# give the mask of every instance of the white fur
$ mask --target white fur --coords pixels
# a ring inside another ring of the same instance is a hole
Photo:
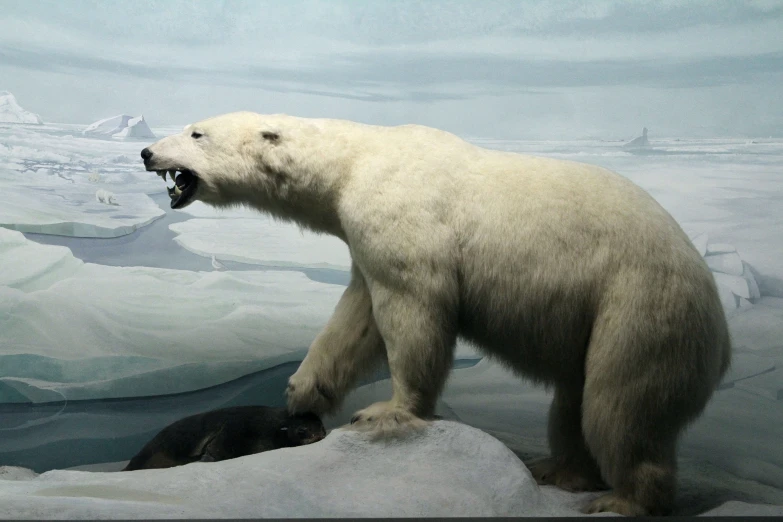
[[[398,434],[426,425],[448,375],[457,336],[467,339],[520,375],[556,388],[549,422],[552,457],[531,465],[538,480],[570,489],[596,489],[605,480],[615,491],[593,502],[586,511],[615,511],[626,514],[667,512],[673,503],[676,441],[683,428],[700,414],[730,361],[730,338],[715,284],[704,261],[674,219],[648,194],[622,176],[596,166],[483,149],[446,132],[420,126],[378,127],[345,121],[234,113],[199,122],[152,145],[148,170],[187,168],[196,172],[200,184],[195,198],[216,206],[243,204],[346,241],[353,259],[352,278],[333,315],[289,384],[288,403],[291,410],[332,413],[362,374],[387,357],[394,391],[388,402],[374,404],[356,414],[355,427],[383,435]]]

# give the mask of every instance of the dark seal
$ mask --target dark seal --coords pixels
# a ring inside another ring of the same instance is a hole
[[[214,410],[181,419],[163,429],[134,456],[122,471],[173,467],[199,461],[204,462],[220,461],[281,448],[298,446],[317,442],[325,437],[326,431],[319,417],[312,413],[290,415],[286,409],[261,406],[243,406]]]

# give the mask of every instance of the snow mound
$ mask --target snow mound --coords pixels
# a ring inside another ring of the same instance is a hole
[[[704,259],[710,269],[717,284],[720,298],[728,317],[752,308],[753,303],[762,297],[758,284],[749,264],[743,260],[734,246],[722,243],[709,244],[709,236],[704,233],[692,233],[688,235],[692,242]]]
[[[13,94],[7,91],[0,91],[0,123],[35,124],[44,124],[40,116],[24,109],[18,104]]]
[[[361,434],[345,429],[334,430],[321,442],[303,447],[282,449],[216,463],[199,463],[168,469],[113,473],[97,473],[82,471],[51,471],[26,480],[0,481],[0,518],[152,518],[383,517],[529,516],[578,516],[578,511],[550,502],[541,491],[525,466],[505,445],[485,432],[452,421],[437,421],[421,434],[402,441],[374,443]]]
[[[27,519],[254,518],[517,517],[581,516],[579,509],[595,495],[571,494],[549,486],[539,487],[519,458],[496,438],[480,430],[454,421],[436,421],[421,433],[404,440],[370,443],[365,435],[343,428],[331,431],[323,441],[302,447],[281,449],[215,463],[195,463],[174,468],[125,472],[54,470],[39,475],[21,468],[0,468],[0,518]],[[783,515],[783,507],[729,501],[703,515]]]
[[[157,138],[154,134],[144,119],[143,115],[138,117],[134,117],[127,115],[117,115],[93,123],[83,130],[83,135],[97,137],[107,137],[123,139],[132,138]]]

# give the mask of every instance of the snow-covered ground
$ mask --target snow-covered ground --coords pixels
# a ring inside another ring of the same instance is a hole
[[[313,273],[345,273],[350,261],[346,246],[336,239],[314,235],[246,209],[216,211],[197,203],[179,212],[168,208],[161,179],[143,170],[138,153],[148,141],[95,139],[82,134],[85,125],[0,125],[0,432],[0,465],[18,465],[44,471],[82,464],[96,465],[126,459],[162,426],[194,412],[239,403],[280,404],[286,379],[332,311],[344,287],[340,283],[315,281]],[[783,176],[783,140],[650,140],[650,147],[635,152],[622,148],[624,141],[513,142],[475,138],[480,145],[600,164],[622,173],[652,193],[688,231],[716,276],[737,349],[732,370],[703,417],[688,432],[682,445],[680,512],[703,513],[722,505],[721,514],[761,513],[758,509],[727,501],[783,505],[783,264]],[[256,516],[301,513],[328,505],[334,514],[449,514],[476,484],[487,484],[474,491],[514,492],[517,497],[492,513],[485,493],[474,493],[477,514],[570,514],[583,499],[530,485],[524,467],[484,433],[446,426],[412,447],[366,448],[348,434],[334,432],[323,444],[200,467],[113,476],[61,470],[39,476],[0,468],[0,517],[193,516]],[[548,396],[484,360],[476,366],[455,370],[439,406],[448,416],[492,434],[521,456],[544,454]],[[405,481],[408,474],[447,485],[431,488],[430,503],[413,503],[410,512],[384,512],[392,503],[350,511],[352,495],[330,505],[321,494],[298,506],[265,504],[270,511],[246,510],[259,504],[241,488],[222,494],[227,503],[217,512],[206,510],[207,489],[237,483],[245,473],[284,492],[296,487],[297,498],[304,498],[295,477],[310,476],[316,484],[329,482],[344,493],[352,483],[313,473],[339,461],[348,471],[352,461],[344,453],[359,452],[380,468],[408,453],[422,455],[421,463],[397,470],[386,482],[402,498],[424,488]],[[330,428],[345,422],[354,409],[389,395],[387,380],[354,392]],[[449,475],[424,475],[424,470],[451,460]],[[465,475],[463,489],[448,490],[448,479],[457,472]],[[476,355],[462,344],[457,355],[466,361]],[[182,130],[178,127],[153,129],[157,137]],[[290,472],[299,460],[309,463],[300,471]]]

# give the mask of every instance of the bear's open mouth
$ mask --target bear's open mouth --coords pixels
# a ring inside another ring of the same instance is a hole
[[[190,203],[194,196],[198,185],[198,177],[194,172],[188,169],[171,169],[167,170],[158,170],[157,173],[165,182],[167,172],[174,182],[174,186],[168,188],[168,193],[171,199],[170,205],[172,209],[177,209],[185,206]]]

